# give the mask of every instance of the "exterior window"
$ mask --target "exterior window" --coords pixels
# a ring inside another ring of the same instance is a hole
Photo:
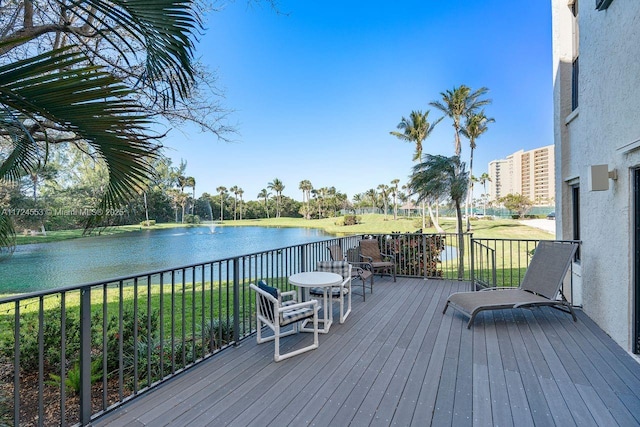
[[[572,104],[572,111],[578,108],[578,100],[579,78],[579,64],[578,57],[576,57],[572,64],[572,96],[571,100]]]
[[[573,240],[580,240],[580,196],[579,185],[574,185],[576,186],[572,186],[572,212],[573,234]],[[580,263],[580,247],[578,248],[575,255],[575,261]]]
[[[612,2],[614,0],[596,0],[596,8],[599,12],[600,11],[607,9]]]
[[[578,109],[579,75],[579,7],[578,0],[572,0],[569,4],[573,18],[573,48],[572,74],[571,87],[571,111]]]

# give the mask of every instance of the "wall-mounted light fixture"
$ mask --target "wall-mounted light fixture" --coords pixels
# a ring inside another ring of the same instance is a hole
[[[619,179],[616,168],[610,171],[608,169],[608,165],[604,164],[605,165],[594,165],[590,166],[589,171],[589,187],[590,191],[605,191],[609,189],[609,179],[615,180]]]

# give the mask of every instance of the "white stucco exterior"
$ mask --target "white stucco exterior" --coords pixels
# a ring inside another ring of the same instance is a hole
[[[636,231],[634,213],[634,170],[640,167],[640,0],[614,0],[606,11],[596,11],[595,0],[577,0],[579,14],[575,19],[566,0],[552,0],[553,28],[554,130],[556,162],[556,225],[559,238],[570,239],[574,237],[574,187],[579,193],[579,232],[582,243],[580,258],[580,293],[584,311],[624,348],[631,352],[634,316],[634,238]],[[589,166],[607,164],[610,171],[617,169],[618,180],[609,179],[609,189],[605,191],[589,191]],[[578,107],[572,112],[572,62],[579,53]]]

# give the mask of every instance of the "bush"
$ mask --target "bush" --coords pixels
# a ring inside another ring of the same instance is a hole
[[[343,225],[346,226],[360,224],[362,219],[361,216],[351,215],[345,215],[343,221]]]
[[[45,311],[43,318],[43,336],[44,358],[46,364],[53,369],[59,370],[61,361],[61,331],[60,308]],[[39,324],[36,316],[26,316],[21,320],[20,337],[20,362],[23,369],[30,370],[37,369],[39,362]],[[66,315],[66,327],[65,360],[77,360],[79,352],[80,340],[80,325],[78,312],[67,310]],[[13,358],[13,335],[5,337],[0,347],[4,356]]]
[[[432,277],[442,277],[443,273],[440,267],[440,256],[445,247],[445,237],[437,235],[426,235],[426,254],[423,253],[422,239],[416,239],[414,235],[400,235],[393,241],[393,249],[398,256],[396,257],[397,266],[405,271],[407,275],[414,276],[420,276],[424,274],[425,268],[427,276]],[[426,256],[426,269],[425,266],[425,254]]]
[[[150,220],[146,221],[147,220],[139,222],[141,226],[143,226],[147,227],[156,225],[156,220]]]
[[[200,216],[196,215],[188,214],[190,215],[185,215],[184,220],[185,223],[190,224],[200,224],[201,222]]]

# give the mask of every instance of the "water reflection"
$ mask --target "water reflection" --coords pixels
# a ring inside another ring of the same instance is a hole
[[[12,258],[0,263],[0,294],[26,292],[85,283],[117,277],[225,258],[293,245],[321,240],[330,236],[320,230],[295,228],[241,227],[217,227],[212,231],[209,226],[158,230],[145,230],[108,236],[100,236],[43,244],[19,245]]]

